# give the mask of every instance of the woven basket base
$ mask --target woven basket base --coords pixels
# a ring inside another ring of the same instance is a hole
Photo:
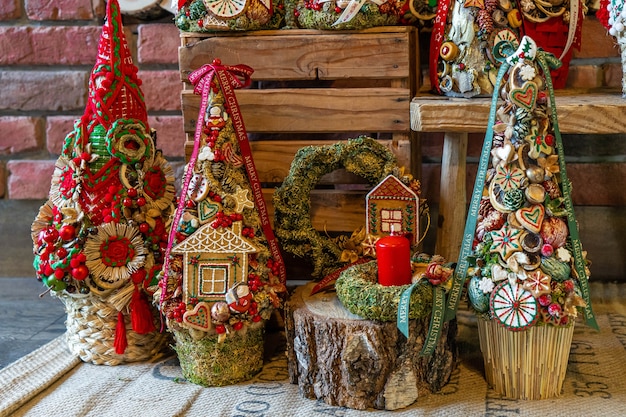
[[[479,318],[478,323],[480,346],[484,360],[486,379],[489,385],[498,393],[506,398],[531,400],[553,398],[560,394],[565,377],[574,329],[574,325],[563,327],[549,326],[534,326],[525,331],[515,332],[506,329],[495,321],[484,320]]]
[[[67,329],[66,337],[69,350],[84,361],[99,365],[117,365],[131,362],[152,360],[161,357],[172,339],[169,334],[156,331],[146,334],[135,333],[132,329],[129,313],[124,315],[127,341],[128,345],[123,354],[116,354],[114,344],[118,316],[118,311],[104,300],[97,296],[89,296],[82,298],[59,296],[65,305],[67,314],[66,325]],[[160,328],[160,323],[157,310],[153,309],[155,328]]]
[[[183,376],[189,381],[202,386],[225,386],[250,379],[262,369],[263,363],[264,341],[264,326],[261,322],[250,325],[245,331],[239,331],[224,341],[220,343],[217,335],[203,338],[199,340],[194,340],[187,331],[173,331],[176,343],[175,347],[180,363]]]

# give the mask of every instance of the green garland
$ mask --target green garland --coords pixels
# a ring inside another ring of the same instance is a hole
[[[340,261],[342,250],[334,239],[321,235],[314,229],[310,215],[310,192],[323,176],[336,170],[342,168],[365,179],[371,184],[377,184],[398,169],[395,156],[387,148],[371,138],[359,137],[348,141],[325,146],[309,146],[302,148],[296,153],[288,175],[274,194],[273,199],[275,210],[275,232],[284,250],[298,257],[307,257],[313,260],[314,268],[313,277],[322,277],[343,265]]]
[[[335,287],[337,296],[345,308],[352,313],[367,319],[383,321],[397,321],[398,304],[402,294],[410,285],[394,286],[384,286],[377,283],[377,261],[372,261],[367,263],[353,266],[342,272],[336,282]],[[424,278],[411,295],[409,306],[409,319],[416,319],[424,318],[431,314],[433,292],[432,285]]]

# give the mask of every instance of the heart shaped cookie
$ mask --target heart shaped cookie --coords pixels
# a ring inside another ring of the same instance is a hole
[[[526,229],[534,233],[539,233],[545,214],[545,209],[543,205],[533,205],[528,207],[524,207],[520,209],[515,212],[515,216],[519,223]]]
[[[204,302],[200,302],[191,310],[186,311],[183,316],[183,323],[192,328],[206,332],[210,330],[211,326],[209,304]]]
[[[527,81],[521,88],[517,88],[511,89],[510,93],[510,97],[511,101],[519,107],[521,107],[529,111],[535,107],[537,96],[538,89],[537,84],[531,81]]]
[[[221,209],[221,204],[213,201],[207,198],[208,199],[203,200],[198,203],[198,217],[201,224],[205,224],[213,219]]]

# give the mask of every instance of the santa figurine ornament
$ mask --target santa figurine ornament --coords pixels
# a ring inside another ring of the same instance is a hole
[[[96,63],[90,75],[88,101],[83,116],[75,122],[73,131],[68,134],[53,173],[48,201],[42,206],[32,226],[36,274],[52,294],[64,302],[67,313],[67,341],[70,350],[87,362],[111,365],[154,358],[167,343],[167,336],[158,332],[159,312],[151,306],[150,298],[156,286],[153,280],[161,269],[167,240],[168,219],[172,211],[175,194],[173,171],[156,145],[148,123],[146,109],[137,74],[124,34],[117,0],[107,2],[106,20],[99,43]]]

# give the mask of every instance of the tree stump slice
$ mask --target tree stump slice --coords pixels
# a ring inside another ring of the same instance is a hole
[[[370,408],[393,410],[407,407],[416,401],[420,392],[437,392],[447,383],[457,364],[456,321],[452,320],[443,326],[441,337],[432,356],[423,358],[420,354],[428,330],[430,318],[409,321],[409,339],[397,330],[396,322],[380,322],[361,318],[346,310],[334,293],[320,293],[310,296],[314,283],[297,288],[286,305],[285,324],[287,343],[288,369],[291,383],[298,384],[301,395],[310,399],[320,399],[330,405],[362,410]]]

